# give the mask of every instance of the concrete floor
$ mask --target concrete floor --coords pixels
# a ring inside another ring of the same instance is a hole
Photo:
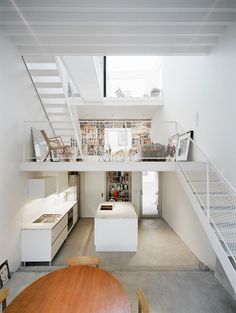
[[[151,307],[151,312],[160,313],[236,313],[236,303],[228,294],[215,278],[211,272],[191,271],[131,271],[115,271],[111,273],[116,276],[125,288],[128,294],[131,304],[131,312],[137,312],[137,300],[135,294],[135,288],[140,287],[144,290]],[[38,278],[47,273],[34,272],[17,272],[13,274],[12,278],[7,285],[10,289],[10,301],[24,288]]]
[[[65,258],[78,255],[99,255],[101,258],[101,267],[110,270],[121,270],[125,269],[132,270],[136,269],[161,270],[199,270],[199,262],[184,243],[168,225],[163,219],[142,219],[139,223],[138,251],[136,253],[130,252],[96,252],[94,244],[94,240],[93,219],[81,219],[72,231],[66,242],[65,242],[52,263],[57,266],[65,265]]]
[[[210,271],[204,272],[199,270],[199,262],[181,240],[163,220],[148,219],[144,219],[140,222],[139,229],[139,247],[137,253],[98,253],[101,257],[101,267],[110,271],[113,275],[117,277],[125,288],[129,296],[131,304],[131,312],[137,312],[137,301],[135,293],[135,289],[139,287],[143,289],[147,297],[151,307],[151,312],[160,313],[231,313],[236,312],[236,303],[221,285]],[[24,288],[38,278],[50,271],[55,270],[65,265],[64,261],[67,256],[96,254],[93,243],[93,220],[87,219],[79,222],[71,233],[67,241],[62,247],[56,257],[51,268],[47,267],[36,267],[24,268],[13,274],[11,279],[7,285],[10,289],[10,301]]]

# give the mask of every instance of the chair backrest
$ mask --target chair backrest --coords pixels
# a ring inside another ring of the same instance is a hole
[[[7,288],[3,288],[5,289],[0,290],[0,304],[2,304],[2,311],[3,313],[6,308],[6,300],[9,294],[9,289]]]
[[[48,138],[46,131],[43,129],[41,130],[40,131],[48,145],[49,147],[50,145],[49,136]]]
[[[96,256],[76,256],[78,257],[74,257],[68,258],[67,257],[66,262],[69,267],[71,266],[80,265],[85,265],[99,267],[100,262],[100,258]]]
[[[138,288],[136,289],[136,293],[138,300],[138,313],[150,313],[150,310],[149,305],[145,296],[143,292],[140,288]]]

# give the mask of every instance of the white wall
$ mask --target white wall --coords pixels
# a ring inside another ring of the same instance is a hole
[[[236,188],[236,146],[234,142],[234,136],[236,129],[235,123],[236,109],[236,94],[235,90],[236,84],[236,22],[218,43],[209,55],[203,56],[164,57],[163,62],[163,85],[165,105],[156,115],[153,120],[153,137],[155,141],[160,141],[157,127],[159,120],[176,120],[187,130],[193,129],[195,138],[208,156],[212,163],[216,165]],[[199,126],[196,125],[196,115],[198,111]]]
[[[98,206],[101,202],[105,201],[106,197],[106,177],[105,172],[83,172],[80,177],[81,177],[80,183],[81,187],[80,193],[81,195],[81,217],[84,218],[90,217],[94,217],[97,210]],[[103,193],[103,198],[102,196]]]
[[[27,189],[26,180],[26,175],[18,171],[21,154],[23,138],[23,120],[44,120],[44,114],[36,95],[21,58],[17,51],[7,39],[0,33],[0,112],[0,140],[1,144],[0,165],[1,180],[0,181],[0,263],[8,258],[10,266],[13,271],[17,269],[20,264],[20,241],[21,209],[26,200]]]
[[[81,172],[80,188],[81,200],[81,217],[83,218],[90,217],[94,217],[98,207],[99,203],[106,201],[106,172]],[[139,214],[141,203],[140,204],[141,198],[140,194],[141,190],[141,172],[132,172],[132,202],[137,213]],[[103,198],[102,196],[103,193]]]
[[[141,214],[142,198],[141,199],[142,181],[142,172],[132,172],[132,202],[138,216]]]
[[[169,173],[163,172],[161,181],[162,185],[162,216],[189,248],[197,258],[211,269],[214,270],[216,263],[216,256],[207,237],[187,197],[180,183],[176,173]]]

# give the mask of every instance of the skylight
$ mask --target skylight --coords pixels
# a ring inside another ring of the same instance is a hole
[[[139,98],[148,97],[160,97],[162,89],[162,61],[161,57],[151,56],[107,56],[106,59],[106,97],[135,97]]]

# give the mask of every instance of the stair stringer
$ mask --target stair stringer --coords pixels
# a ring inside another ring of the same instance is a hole
[[[209,224],[205,215],[199,204],[199,203],[194,195],[192,190],[185,177],[181,170],[177,162],[176,167],[176,172],[180,182],[185,191],[187,196],[191,203],[195,213],[199,220],[212,246],[226,274],[234,292],[233,296],[236,300],[236,272],[228,257],[221,244],[213,229]]]

